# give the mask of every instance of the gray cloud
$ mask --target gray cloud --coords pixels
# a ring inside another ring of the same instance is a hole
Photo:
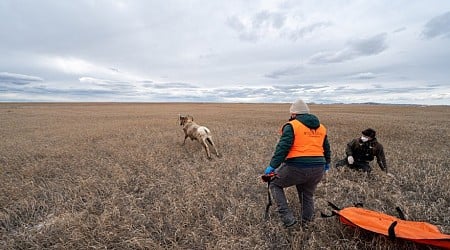
[[[435,93],[437,89],[435,86],[426,85],[422,87],[381,87],[376,84],[366,84],[364,88],[355,88],[350,85],[331,88],[329,91],[318,91],[302,92],[302,98],[304,98],[310,102],[321,103],[369,103],[367,102],[376,103],[396,103],[411,104],[411,98],[415,98],[417,103],[430,101],[430,98],[443,101],[450,96],[450,92],[441,95],[437,94],[432,95],[429,93]],[[424,91],[428,93],[427,95],[423,95]]]
[[[321,52],[314,55],[309,58],[309,63],[315,64],[338,63],[354,59],[358,57],[365,56],[369,56],[378,54],[384,51],[388,47],[386,43],[386,34],[382,33],[366,39],[360,39],[349,42],[347,46],[343,49],[335,52]]]
[[[301,84],[296,84],[294,85],[279,85],[273,86],[274,89],[285,93],[291,93],[297,91],[305,91],[318,89],[322,89],[326,87],[330,87],[327,85],[323,85]]]
[[[435,17],[430,20],[426,23],[422,32],[422,36],[428,39],[439,37],[450,38],[450,11]]]
[[[100,79],[92,77],[88,77],[84,76],[86,77],[82,77],[78,80],[82,83],[87,83],[96,86],[98,86],[110,88],[116,88],[125,89],[132,88],[134,87],[132,82],[122,81],[112,80],[104,79]]]
[[[299,97],[303,98],[309,102],[322,103],[349,103],[356,102],[399,103],[399,99],[406,104],[413,97],[426,103],[431,98],[445,102],[450,96],[450,87],[442,93],[443,86],[435,84],[430,84],[417,87],[406,86],[402,87],[388,87],[377,84],[364,84],[364,87],[355,87],[350,84],[342,86],[331,84],[305,84],[275,85],[267,87],[233,87],[211,88],[191,88],[181,89],[177,83],[170,86],[178,86],[174,88],[157,88],[141,90],[133,88],[94,88],[76,88],[64,88],[50,87],[44,84],[22,88],[17,85],[0,85],[0,93],[17,93],[17,98],[5,97],[1,101],[47,101],[41,97],[47,95],[72,101],[97,101],[106,98],[110,101],[142,101],[207,102],[290,102]]]
[[[35,100],[36,96],[55,96],[59,98],[65,97],[69,100],[77,99],[81,100],[84,98],[90,99],[100,97],[110,97],[116,95],[129,95],[129,92],[120,91],[116,90],[100,89],[71,88],[64,88],[62,89],[49,87],[45,85],[40,85],[38,86],[22,88],[7,86],[0,86],[0,93],[13,93],[20,94],[20,96],[24,96],[25,99],[19,99],[22,97],[19,97],[16,99],[11,98],[2,100],[3,101],[22,101],[26,100],[31,101],[49,101],[45,98]]]
[[[399,28],[398,28],[393,31],[394,33],[398,33],[406,30],[406,27],[401,27]]]
[[[95,98],[100,96],[104,96],[121,95],[126,95],[124,96],[131,95],[131,92],[121,90],[99,89],[72,88],[68,89],[62,89],[52,88],[45,86],[40,86],[28,90],[29,93],[38,94],[50,94],[58,96],[69,96],[77,98],[82,97]]]
[[[350,43],[350,48],[355,51],[357,55],[361,55],[365,56],[370,55],[375,55],[380,53],[386,49],[387,48],[386,39],[386,35],[386,33],[379,34],[367,39],[361,39],[354,41]]]
[[[296,41],[320,29],[331,26],[331,22],[325,21],[315,22],[310,24],[305,22],[301,22],[296,16],[288,16],[284,13],[280,12],[263,10],[246,19],[236,16],[229,17],[227,21],[228,26],[237,32],[241,40],[246,41],[255,42],[268,36],[273,35],[279,38],[288,38],[289,40]],[[291,19],[290,23],[288,23],[288,19]]]
[[[21,85],[26,85],[32,83],[38,82],[42,82],[43,80],[42,78],[34,76],[25,75],[13,73],[4,72],[0,72],[0,83],[5,83]]]
[[[24,88],[17,85],[7,84],[0,84],[0,93],[15,93],[23,91]]]
[[[288,33],[287,35],[291,40],[296,41],[299,39],[303,38],[307,35],[312,33],[320,29],[325,28],[331,26],[331,23],[329,22],[318,22],[303,27],[299,27],[299,28]]]
[[[284,24],[286,17],[280,13],[278,12],[270,12],[266,10],[265,10],[258,13],[253,17],[252,24],[252,28],[255,29],[265,29],[269,28],[280,29]]]
[[[300,73],[302,69],[302,67],[298,66],[296,67],[289,67],[277,70],[272,72],[265,75],[264,76],[268,78],[277,79],[281,78],[280,77],[292,75]]]
[[[147,88],[164,89],[174,89],[172,88],[179,89],[193,89],[198,88],[198,87],[192,84],[186,83],[150,83],[148,84],[144,84],[143,86]]]
[[[231,28],[232,28],[238,32],[239,38],[240,40],[253,42],[258,40],[259,39],[259,35],[257,31],[252,28],[254,27],[248,27],[248,29],[242,21],[238,18],[238,17],[234,16],[229,18],[227,22]]]
[[[237,88],[239,89],[233,88],[234,89],[226,88],[220,88],[215,90],[216,93],[222,98],[247,98],[264,97],[270,95],[273,91],[269,88]]]
[[[362,72],[364,73],[359,73],[349,76],[349,78],[354,79],[373,79],[377,78],[377,75],[371,72]]]
[[[270,30],[277,30],[282,29],[285,23],[286,17],[281,13],[264,10],[259,12],[254,15],[248,20],[244,20],[236,16],[229,17],[227,21],[228,25],[233,29],[238,32],[240,39],[246,41],[257,41],[262,37]]]

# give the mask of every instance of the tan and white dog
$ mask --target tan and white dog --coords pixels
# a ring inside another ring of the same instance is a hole
[[[207,127],[198,125],[194,121],[193,116],[189,115],[179,115],[180,126],[183,126],[183,130],[185,134],[185,137],[182,145],[185,145],[185,142],[188,137],[192,140],[198,140],[204,148],[206,152],[208,159],[212,158],[207,142],[213,147],[217,156],[220,157],[220,155],[212,139],[212,135],[210,131]]]

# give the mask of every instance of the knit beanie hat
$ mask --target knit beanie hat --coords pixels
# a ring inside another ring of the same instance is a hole
[[[370,128],[367,129],[362,131],[362,134],[369,137],[374,138],[376,137],[376,131],[374,129]]]
[[[290,108],[290,113],[301,114],[308,114],[310,111],[308,106],[303,100],[299,99],[292,104]]]

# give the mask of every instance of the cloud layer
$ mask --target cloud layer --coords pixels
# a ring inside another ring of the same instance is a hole
[[[20,1],[7,0],[0,3],[0,31],[3,35],[0,46],[0,102],[31,101],[104,101],[157,102],[164,101],[185,102],[290,102],[300,97],[310,102],[323,103],[344,103],[367,102],[413,104],[450,104],[450,1],[412,2],[408,1],[384,2],[348,1],[345,6],[334,1],[181,1],[177,0],[159,1],[101,1]]]

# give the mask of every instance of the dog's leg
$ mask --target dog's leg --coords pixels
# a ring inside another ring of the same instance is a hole
[[[185,142],[188,137],[188,135],[186,134],[182,145],[185,145]]]
[[[208,137],[207,140],[210,145],[211,143],[211,145],[214,149],[215,153],[219,158],[220,156],[220,154],[219,154],[217,149],[211,137]]]
[[[206,138],[205,137],[202,141],[202,144],[206,152],[208,159],[212,159],[209,148],[206,142]]]

